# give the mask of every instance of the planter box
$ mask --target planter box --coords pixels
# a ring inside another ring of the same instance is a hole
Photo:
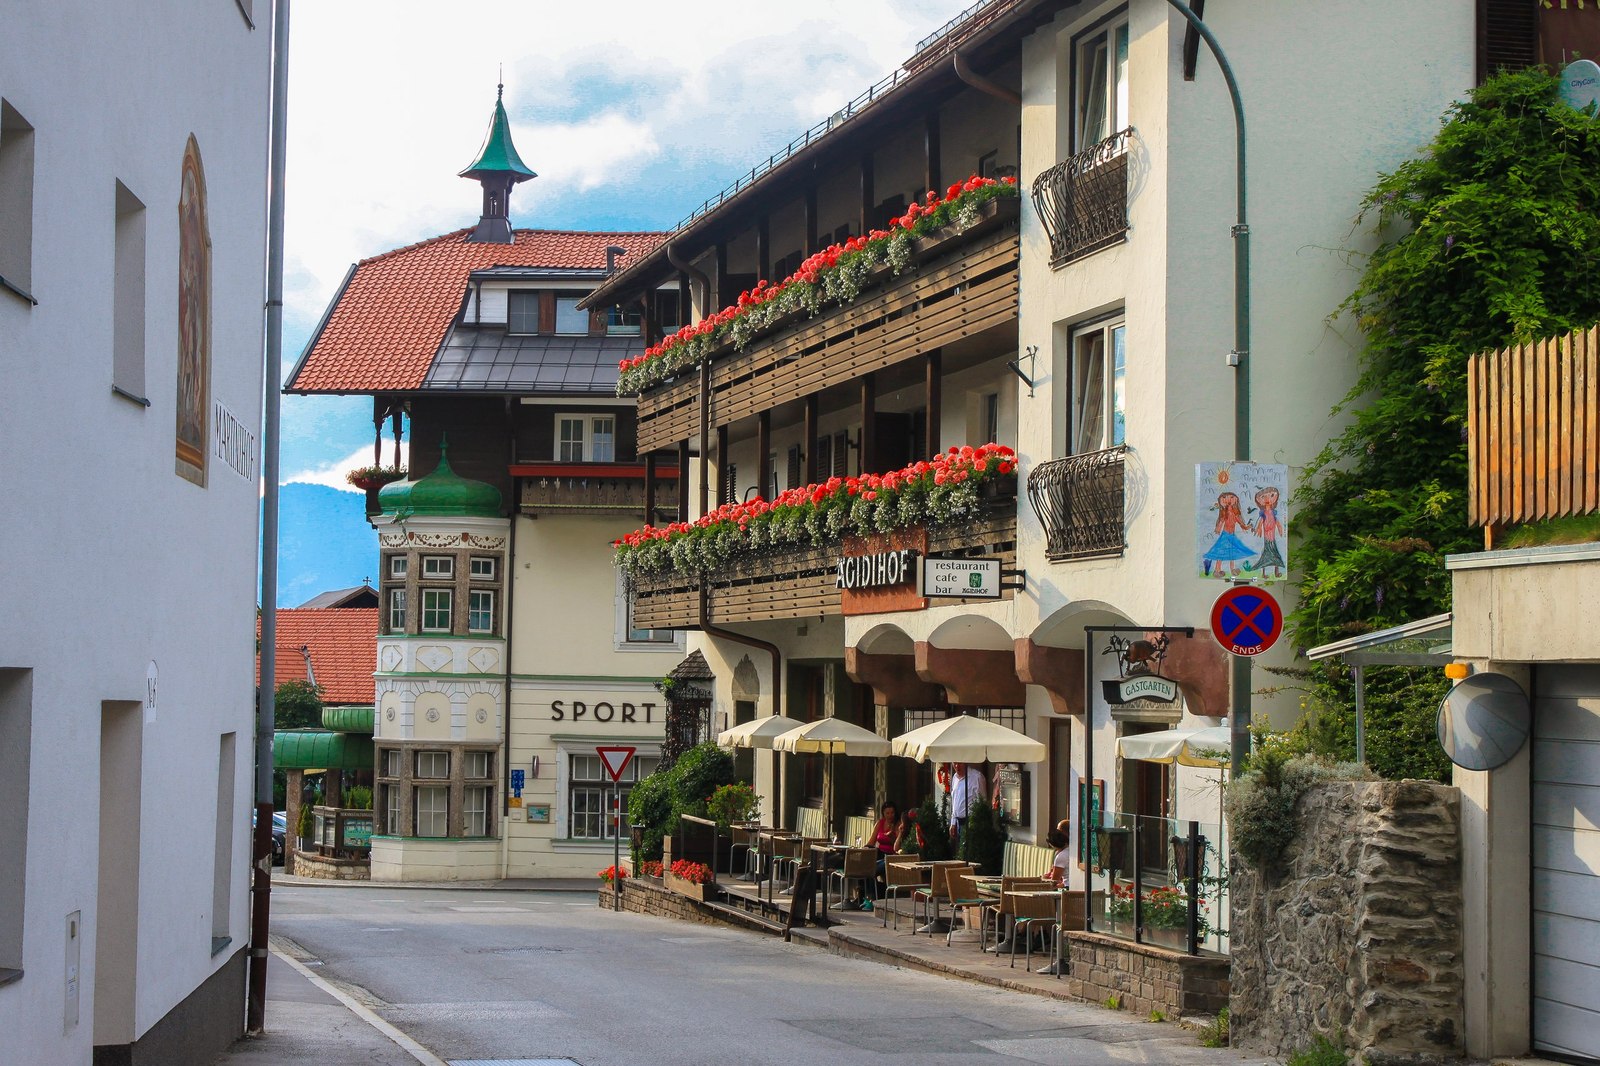
[[[663,874],[663,882],[668,889],[676,893],[698,901],[704,902],[714,899],[718,890],[715,882],[702,885],[693,883],[674,874],[669,870],[665,870]]]

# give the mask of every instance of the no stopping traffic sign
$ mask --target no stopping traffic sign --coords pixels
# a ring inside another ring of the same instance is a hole
[[[1252,586],[1237,586],[1228,589],[1216,600],[1211,613],[1211,631],[1218,643],[1231,654],[1241,656],[1258,656],[1273,646],[1281,635],[1284,621],[1282,609],[1277,600],[1265,589]]]

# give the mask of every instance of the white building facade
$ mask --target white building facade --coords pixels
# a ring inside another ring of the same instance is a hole
[[[0,539],[12,557],[0,590],[0,848],[0,1058],[16,1063],[206,1062],[243,1031],[254,711],[252,672],[256,570],[270,49],[269,6],[259,2],[117,6],[70,2],[30,11],[11,4],[0,50],[0,452]]]

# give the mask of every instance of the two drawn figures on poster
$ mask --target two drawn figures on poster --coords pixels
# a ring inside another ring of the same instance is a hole
[[[1234,581],[1271,582],[1286,581],[1289,484],[1287,465],[1238,462],[1204,462],[1196,465],[1196,517],[1197,571],[1200,576]]]

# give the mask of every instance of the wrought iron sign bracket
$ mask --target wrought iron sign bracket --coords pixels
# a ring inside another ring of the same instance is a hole
[[[1017,359],[1007,361],[1005,365],[1010,369],[1028,386],[1030,398],[1034,397],[1035,384],[1032,375],[1036,374],[1036,359],[1038,351],[1038,345],[1029,345],[1025,350],[1024,354]],[[1024,374],[1019,365],[1022,359],[1027,359],[1029,363],[1029,372]]]
[[[1021,591],[1026,589],[1026,569],[1001,569],[1001,581],[998,587],[1002,590],[1014,590]],[[1016,579],[1014,583],[1010,583],[1008,579]]]

